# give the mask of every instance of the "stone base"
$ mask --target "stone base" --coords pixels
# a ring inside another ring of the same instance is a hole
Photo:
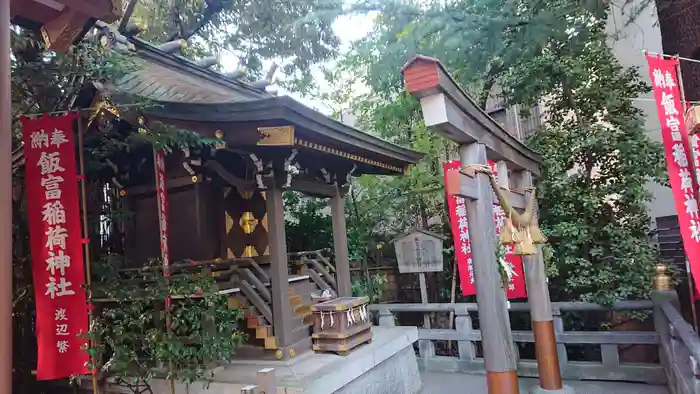
[[[531,389],[530,394],[575,394],[575,392],[571,387],[565,386],[564,385],[563,389],[557,390],[547,390],[542,388],[538,386],[536,386]]]
[[[418,394],[422,389],[422,382],[412,344],[417,340],[417,329],[413,327],[372,327],[373,339],[371,343],[358,347],[344,357],[333,354],[317,354],[310,352],[288,360],[236,360],[216,370],[212,381],[207,387],[203,384],[185,385],[177,382],[175,389],[175,394],[233,394],[240,393],[243,387],[256,384],[257,371],[266,368],[274,368],[277,385],[277,394]],[[170,394],[169,382],[154,379],[150,384],[154,394]],[[121,391],[106,389],[104,393],[118,393]]]

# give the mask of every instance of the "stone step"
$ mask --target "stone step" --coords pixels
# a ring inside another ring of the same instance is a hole
[[[264,339],[264,348],[267,350],[277,350],[278,348],[278,342],[276,337],[272,336]]]
[[[262,316],[246,316],[246,327],[249,329],[254,329],[261,326],[265,325],[267,323],[264,317]]]
[[[273,336],[273,328],[270,324],[265,326],[260,326],[256,328],[255,329],[255,338],[258,339],[265,339]]]

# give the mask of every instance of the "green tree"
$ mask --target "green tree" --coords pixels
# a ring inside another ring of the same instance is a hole
[[[285,218],[285,229],[287,237],[287,245],[290,252],[297,252],[318,250],[327,248],[333,244],[332,223],[328,208],[328,201],[325,199],[318,199],[305,196],[299,192],[289,191],[284,194]]]
[[[41,38],[34,33],[20,28],[11,30],[12,77],[13,149],[19,147],[21,136],[19,116],[48,112],[68,110],[83,87],[92,81],[105,81],[121,75],[132,66],[129,59],[116,53],[104,51],[99,45],[89,40],[73,47],[65,53],[46,53]],[[18,160],[13,171],[13,285],[14,347],[19,350],[14,353],[13,366],[15,370],[14,391],[39,393],[48,392],[58,392],[56,388],[37,381],[30,373],[36,366],[33,357],[27,357],[27,352],[35,350],[34,325],[35,305],[31,262],[29,252],[29,234],[26,212],[26,194],[24,188],[24,172]]]
[[[366,191],[360,190],[358,205],[365,204],[363,192],[387,196],[398,183],[410,193],[426,185],[426,181],[441,184],[439,162],[454,156],[454,147],[424,130],[417,101],[403,93],[399,67],[409,58],[418,53],[439,58],[458,81],[485,107],[492,102],[522,105],[526,108],[539,103],[545,103],[546,126],[529,143],[543,155],[542,176],[539,180],[542,224],[550,237],[551,255],[550,262],[554,263],[555,296],[603,303],[645,297],[649,289],[649,269],[657,257],[645,234],[650,223],[645,204],[650,198],[644,187],[648,181],[661,181],[663,172],[662,149],[644,133],[641,115],[631,101],[648,88],[640,81],[636,70],[623,69],[615,59],[606,41],[605,26],[611,5],[607,2],[568,0],[479,0],[444,2],[385,1],[359,4],[358,10],[379,10],[374,31],[367,37],[353,44],[351,51],[339,64],[353,79],[365,82],[371,91],[355,98],[353,106],[360,115],[361,125],[379,135],[427,153],[426,160],[408,177],[399,181],[379,179]],[[385,218],[390,214],[417,211],[407,199],[385,211],[387,205],[379,205],[375,215]],[[437,211],[443,210],[441,193],[425,197]]]
[[[276,60],[281,62],[285,74],[311,81],[309,70],[311,65],[337,55],[339,40],[332,28],[332,22],[342,11],[342,0],[140,0],[131,21],[143,29],[139,36],[154,43],[161,43],[179,39],[187,39],[193,53],[234,54],[239,60],[239,66],[247,68],[253,75],[261,76],[264,60]],[[311,20],[301,19],[311,13],[319,16]]]
[[[550,52],[523,63],[521,69],[512,71],[503,79],[509,92],[531,91],[545,98],[547,124],[530,140],[531,145],[543,156],[542,176],[539,181],[541,222],[549,237],[554,250],[553,260],[559,272],[552,283],[561,296],[608,304],[618,300],[648,297],[650,273],[659,256],[649,242],[648,233],[651,221],[646,209],[650,196],[645,187],[648,181],[664,182],[663,151],[660,144],[652,141],[644,131],[642,112],[633,105],[632,99],[649,90],[640,80],[636,69],[623,69],[606,43],[604,18],[591,25],[591,38],[581,51],[571,51],[566,46],[552,47]],[[544,85],[539,78],[549,76]]]
[[[132,20],[144,28],[139,37],[156,44],[176,39],[187,39],[190,44],[185,51],[186,56],[201,56],[206,53],[221,54],[231,51],[255,78],[261,76],[263,60],[275,59],[281,62],[286,74],[302,78],[308,74],[309,65],[332,56],[338,48],[338,40],[331,28],[332,15],[339,12],[341,3],[333,0],[295,1],[168,0],[164,1],[141,0]],[[66,53],[46,53],[40,35],[18,28],[12,30],[12,93],[15,137],[13,148],[18,147],[20,139],[18,115],[69,110],[81,89],[96,81],[110,82],[139,65],[127,56],[106,50],[89,38]],[[16,344],[17,349],[34,349],[33,321],[34,305],[31,269],[29,254],[22,167],[18,163],[13,181],[14,198],[13,245],[15,275],[14,279]],[[164,134],[165,140],[156,140],[147,134],[126,140],[115,139],[107,132],[99,142],[87,137],[86,144],[91,147],[87,165],[99,162],[105,167],[103,158],[124,152],[135,145],[154,143],[178,146],[203,143],[176,129]],[[21,352],[16,352],[15,366],[17,381],[14,391],[39,393],[43,390],[31,375],[34,363]],[[321,10],[328,15],[313,22],[296,23],[298,19],[310,12]],[[180,370],[182,377],[189,372]],[[214,358],[210,353],[204,357]],[[90,168],[99,173],[99,168]]]

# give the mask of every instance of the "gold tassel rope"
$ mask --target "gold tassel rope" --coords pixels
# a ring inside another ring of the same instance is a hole
[[[516,245],[515,253],[519,255],[531,255],[537,253],[537,248],[533,245],[546,243],[547,239],[541,231],[535,214],[536,194],[536,189],[532,187],[525,189],[530,192],[525,210],[521,216],[509,203],[490,166],[478,164],[466,165],[461,170],[462,174],[471,171],[487,174],[493,190],[504,213],[508,215],[501,233],[499,241],[502,245]]]
[[[517,244],[514,253],[517,255],[524,256],[535,255],[537,252],[537,248],[534,246],[529,229],[528,229],[523,232],[525,233],[520,243]]]
[[[536,190],[533,186],[533,188],[525,189],[531,192],[529,198],[528,204],[528,208],[532,212],[528,227],[529,234],[533,244],[543,244],[547,242],[546,236],[542,233],[538,223],[537,215],[534,214],[536,210]]]
[[[504,223],[503,229],[501,230],[499,242],[503,245],[510,245],[517,244],[520,240],[520,235],[515,227],[512,221],[510,214],[506,219]]]
[[[545,244],[547,241],[547,239],[541,231],[536,219],[534,220],[533,220],[529,227],[529,231],[531,235],[532,242],[535,244]]]

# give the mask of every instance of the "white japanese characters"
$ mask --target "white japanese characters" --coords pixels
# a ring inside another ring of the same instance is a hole
[[[688,147],[683,139],[682,123],[680,118],[682,111],[680,99],[677,95],[677,84],[674,74],[655,67],[652,71],[653,84],[656,91],[660,91],[661,95],[659,104],[660,110],[661,125],[670,132],[671,140],[671,146],[670,151],[673,162],[676,166],[676,174],[669,173],[670,177],[677,176],[679,190],[675,192],[683,198],[683,207],[688,220],[687,225],[681,219],[681,226],[688,225],[690,238],[696,242],[700,242],[700,213],[697,198],[697,192],[693,184],[692,171],[696,171],[696,178],[700,171],[700,148],[697,135],[693,135],[690,139]],[[687,148],[690,148],[690,154],[688,154]]]
[[[161,254],[164,266],[168,266],[170,261],[169,257],[168,234],[168,215],[167,198],[166,181],[164,155],[159,152],[155,154],[157,183],[157,191],[158,213],[160,225],[160,232]],[[164,275],[169,276],[169,270],[166,270]]]
[[[67,250],[69,237],[78,235],[70,235],[66,227],[67,221],[66,211],[62,201],[63,189],[71,186],[63,184],[65,177],[73,174],[68,174],[62,163],[62,152],[58,150],[64,144],[69,142],[65,131],[54,128],[53,132],[41,129],[30,134],[29,139],[29,149],[36,150],[39,158],[35,164],[39,170],[40,179],[39,183],[43,193],[36,198],[41,202],[40,215],[44,230],[43,235],[43,240],[45,270],[48,274],[47,283],[44,284],[44,295],[52,301],[57,301],[63,297],[72,296],[76,294],[73,283],[66,278],[71,264],[70,251]],[[58,354],[64,354],[68,352],[71,346],[70,338],[76,335],[70,331],[69,315],[66,308],[54,306],[53,311],[54,334],[57,339],[55,347]]]
[[[471,257],[471,252],[468,229],[468,224],[465,201],[462,197],[453,197],[456,203],[455,210],[455,214],[457,218],[457,224],[459,231],[459,240],[455,240],[459,247],[459,252],[468,256],[468,279],[470,284],[475,284],[474,280],[473,261]]]
[[[470,285],[474,285],[474,270],[469,237],[469,230],[465,200],[460,197],[453,197],[456,203],[454,215],[456,218],[456,222],[459,232],[459,239],[454,240],[459,250],[455,252],[464,255],[466,255],[468,264],[468,280]],[[494,221],[496,229],[496,234],[499,235],[505,223],[505,214],[499,205],[494,205]],[[518,276],[515,270],[515,266],[510,262],[505,259],[506,269],[509,280],[508,290],[512,291],[515,290],[515,277]],[[513,248],[507,244],[505,247],[506,256],[513,254]],[[492,167],[495,173],[495,168]]]

